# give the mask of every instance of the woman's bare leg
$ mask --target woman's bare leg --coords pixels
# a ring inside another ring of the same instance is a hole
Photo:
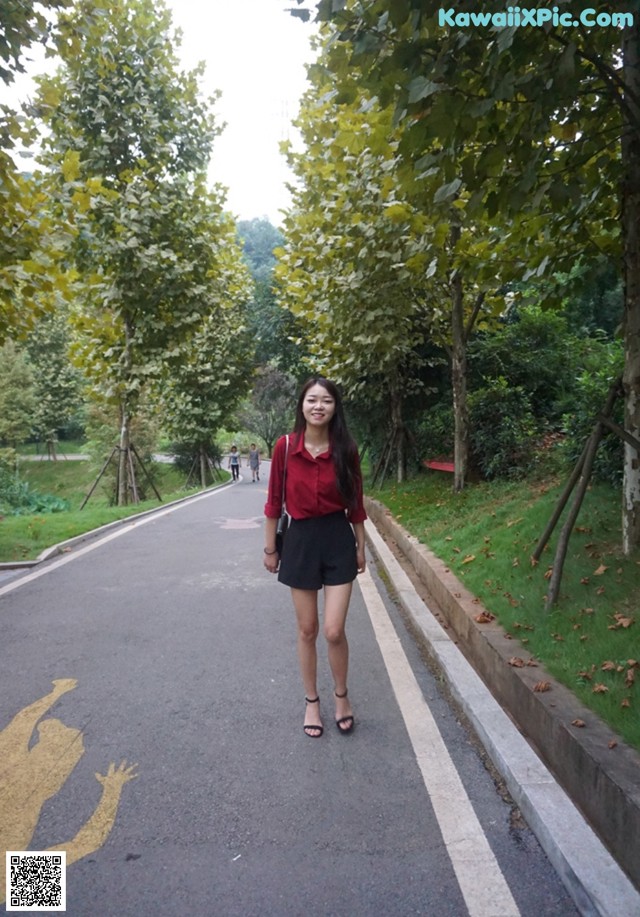
[[[324,634],[327,641],[329,661],[334,680],[335,687],[336,719],[351,717],[353,712],[347,696],[341,698],[337,696],[346,694],[348,683],[349,648],[345,630],[346,620],[352,589],[352,582],[343,585],[333,586],[325,586],[324,623]],[[345,732],[349,727],[348,721],[345,725]]]
[[[298,631],[297,644],[298,655],[305,696],[311,700],[318,696],[317,687],[317,652],[316,643],[319,629],[318,616],[318,594],[316,590],[305,590],[292,588],[291,593],[296,614]],[[306,704],[304,726],[321,726],[319,704]],[[321,734],[319,730],[315,732],[311,730],[310,735],[315,736]]]

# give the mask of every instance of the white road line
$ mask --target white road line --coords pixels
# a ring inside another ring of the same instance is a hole
[[[0,596],[4,595],[85,555],[111,541],[148,523],[185,507],[193,503],[210,497],[225,490],[232,485],[228,484],[196,497],[190,499],[177,501],[163,509],[151,512],[141,517],[131,517],[129,521],[125,518],[115,530],[83,547],[66,554],[58,560],[46,564],[42,567],[27,575],[0,587]]]
[[[437,818],[446,848],[471,917],[517,917],[520,913],[475,813],[434,719],[428,707],[376,586],[370,574],[366,570],[358,580],[397,701],[401,710],[423,779]]]

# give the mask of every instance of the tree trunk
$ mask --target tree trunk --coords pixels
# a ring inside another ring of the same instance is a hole
[[[393,385],[391,391],[390,398],[392,434],[391,435],[392,441],[395,445],[397,468],[397,482],[402,483],[405,478],[406,465],[405,444],[405,434],[402,413],[402,398],[398,390],[397,386]]]
[[[129,501],[129,466],[130,444],[130,420],[127,407],[126,398],[123,398],[121,406],[121,426],[119,446],[117,498],[117,506],[125,506]]]
[[[640,439],[640,22],[625,32],[623,51],[624,59],[625,105],[623,109],[625,124],[622,141],[623,187],[622,198],[622,227],[624,251],[624,273],[625,291],[624,314],[624,339],[625,361],[623,377],[623,388],[625,400],[625,430],[635,437]],[[625,443],[622,534],[624,551],[627,556],[640,546],[640,455],[631,445]]]
[[[467,474],[469,429],[467,391],[467,367],[466,334],[464,321],[462,277],[456,268],[451,280],[452,309],[451,318],[452,344],[452,377],[454,420],[454,490],[458,492],[463,491]],[[453,225],[451,232],[451,241],[453,250],[460,236],[460,227]]]
[[[208,458],[205,444],[200,444],[200,472],[201,488],[204,489],[207,487],[208,477]]]

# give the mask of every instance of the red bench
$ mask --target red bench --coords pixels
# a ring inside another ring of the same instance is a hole
[[[445,458],[439,458],[437,459],[424,459],[422,464],[426,467],[434,470],[445,471],[445,472],[454,473],[455,469],[454,462]]]

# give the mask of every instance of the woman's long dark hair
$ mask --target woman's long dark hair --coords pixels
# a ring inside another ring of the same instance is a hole
[[[355,507],[358,495],[357,447],[347,427],[341,395],[336,385],[322,376],[314,376],[307,380],[302,389],[297,404],[294,431],[297,436],[297,443],[304,435],[306,424],[302,408],[307,391],[316,384],[324,387],[335,401],[335,412],[329,424],[329,434],[338,490],[349,510]]]

